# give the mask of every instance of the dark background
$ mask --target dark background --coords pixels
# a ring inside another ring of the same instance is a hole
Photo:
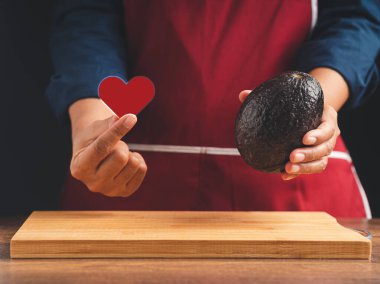
[[[0,84],[1,88],[0,137],[1,164],[0,179],[0,213],[27,212],[34,209],[55,209],[58,205],[58,199],[65,176],[70,153],[70,145],[68,139],[67,131],[60,126],[51,112],[44,96],[44,92],[52,70],[48,48],[48,41],[52,4],[52,0],[26,1],[0,1]],[[380,217],[380,207],[379,188],[376,182],[376,178],[380,157],[379,144],[375,137],[380,129],[378,125],[379,119],[378,115],[380,103],[380,88],[375,95],[359,109],[340,113],[340,125],[343,136],[350,151],[360,178],[369,199],[372,211],[374,217]]]
[[[0,84],[1,88],[0,137],[1,164],[0,179],[0,212],[10,212],[8,213],[27,211],[37,208],[42,209],[52,209],[57,207],[58,196],[67,167],[66,162],[68,155],[69,144],[48,106],[44,94],[52,69],[49,57],[48,44],[52,1],[43,0],[35,1],[4,1],[0,0]]]

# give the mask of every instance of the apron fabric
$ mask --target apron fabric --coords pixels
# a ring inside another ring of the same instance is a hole
[[[124,138],[131,150],[142,153],[148,167],[146,178],[138,191],[128,198],[110,198],[91,192],[80,182],[69,176],[63,196],[63,208],[73,210],[232,210],[325,211],[337,217],[365,217],[367,202],[353,170],[352,162],[340,136],[326,170],[322,174],[304,175],[290,181],[283,181],[279,174],[265,174],[250,168],[239,155],[234,145],[234,123],[241,104],[238,99],[239,92],[244,89],[253,89],[266,80],[290,68],[297,50],[309,36],[312,20],[311,0],[263,0],[259,1],[209,0],[163,0],[157,1],[125,0],[125,13],[126,45],[128,57],[127,68],[129,77],[144,75],[152,79],[156,87],[156,98],[139,114],[137,126]]]

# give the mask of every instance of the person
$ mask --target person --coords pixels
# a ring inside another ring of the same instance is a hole
[[[220,1],[167,0],[153,1],[130,0],[118,1],[82,0],[78,1],[57,1],[51,43],[51,49],[55,72],[46,92],[53,109],[62,122],[71,124],[73,150],[69,174],[62,199],[64,209],[135,210],[280,210],[325,211],[337,217],[371,217],[368,202],[356,174],[350,157],[340,135],[336,113],[343,107],[355,107],[362,103],[374,90],[379,78],[375,63],[380,44],[380,1],[349,0],[339,1],[316,1],[305,0],[241,1],[226,0]],[[256,171],[244,163],[234,145],[234,122],[241,103],[254,87],[289,68],[308,72],[320,82],[325,96],[325,104],[321,123],[318,128],[306,133],[303,139],[305,146],[292,151],[283,174],[267,174]],[[100,81],[111,74],[126,79],[142,74],[152,79],[156,87],[156,98],[137,117],[131,113],[118,118],[98,99],[97,88]]]

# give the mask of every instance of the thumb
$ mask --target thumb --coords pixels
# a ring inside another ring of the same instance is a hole
[[[94,137],[98,137],[102,134],[106,132],[113,124],[119,120],[119,119],[115,114],[104,119],[98,120],[97,120],[92,124],[90,129],[88,130],[90,131],[92,136]]]
[[[100,160],[107,156],[111,151],[117,142],[124,136],[133,128],[137,121],[137,117],[133,114],[127,114],[119,119],[110,117],[108,122],[110,127],[94,141],[91,145],[89,150],[91,156],[96,156]]]
[[[101,127],[105,128],[104,129],[102,133],[109,129],[113,124],[119,120],[118,116],[114,115],[111,116],[102,121],[102,123]]]
[[[243,103],[247,97],[252,91],[250,90],[244,90],[240,92],[239,96],[239,100]]]

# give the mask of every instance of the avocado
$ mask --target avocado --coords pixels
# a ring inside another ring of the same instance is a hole
[[[239,152],[246,163],[258,170],[269,173],[280,172],[284,170],[285,165],[289,160],[289,156],[292,150],[299,147],[305,147],[302,142],[303,136],[309,131],[318,127],[321,121],[324,103],[324,99],[323,92],[318,81],[308,74],[296,71],[288,71],[263,83],[252,91],[243,103],[239,111],[235,124],[235,142]]]

